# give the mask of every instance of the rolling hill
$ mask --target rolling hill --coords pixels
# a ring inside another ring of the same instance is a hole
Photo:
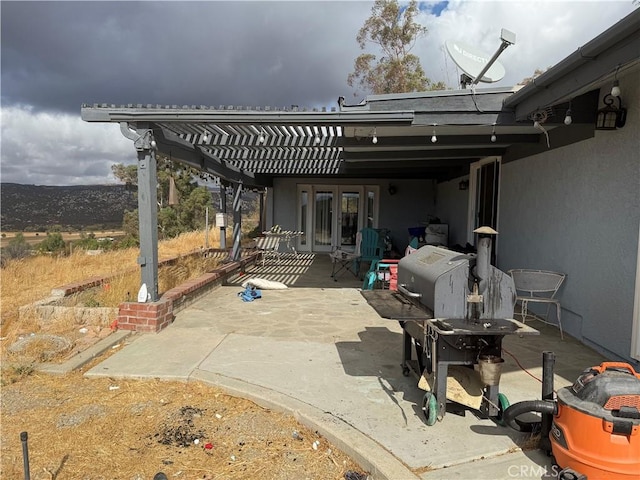
[[[89,227],[102,229],[121,228],[124,211],[137,209],[137,195],[135,191],[127,190],[124,185],[46,186],[1,183],[0,188],[0,199],[1,227],[3,231],[45,231],[52,226],[58,225],[65,229],[85,229]]]

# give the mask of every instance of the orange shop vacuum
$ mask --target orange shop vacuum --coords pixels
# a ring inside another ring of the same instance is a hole
[[[627,480],[640,478],[640,375],[628,363],[608,362],[589,368],[582,373],[572,386],[559,389],[555,399],[553,392],[553,365],[556,359],[552,352],[543,352],[542,400],[526,401],[513,404],[504,413],[504,423],[517,430],[541,433],[540,448],[553,455],[560,470],[558,480]],[[521,421],[518,416],[531,412],[541,414],[540,421],[532,422]]]

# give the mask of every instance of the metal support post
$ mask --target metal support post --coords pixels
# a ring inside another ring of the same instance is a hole
[[[233,235],[232,260],[237,262],[240,258],[241,252],[241,235],[242,213],[242,183],[238,183],[233,185],[233,220],[234,218]]]
[[[209,246],[209,207],[206,207],[205,212],[205,249],[208,250]]]
[[[222,214],[226,216],[227,211],[226,190],[226,185],[221,182],[220,187],[219,193],[220,197],[220,210]],[[220,226],[220,250],[226,250],[226,222]]]
[[[158,292],[158,257],[157,214],[157,164],[155,155],[156,143],[153,136],[153,132],[147,123],[138,123],[134,132],[126,122],[120,122],[121,133],[127,138],[133,140],[138,156],[137,172],[138,178],[138,202],[140,253],[138,263],[141,267],[141,283],[146,285],[148,295],[147,299],[151,301],[157,301],[159,297]]]
[[[265,219],[264,204],[265,190],[261,190],[259,194],[259,225],[258,232],[262,232],[265,231]]]

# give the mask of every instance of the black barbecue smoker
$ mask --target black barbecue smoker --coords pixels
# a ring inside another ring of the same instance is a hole
[[[502,341],[505,335],[534,335],[540,332],[513,319],[516,294],[512,278],[490,264],[492,237],[498,233],[489,227],[482,227],[474,231],[478,235],[477,254],[463,254],[443,248],[427,245],[399,260],[397,271],[397,290],[371,290],[362,292],[369,303],[383,318],[398,320],[403,329],[402,368],[406,377],[413,371],[419,378],[418,386],[426,391],[422,404],[427,425],[443,419],[449,403],[449,411],[462,412],[467,408],[479,411],[482,415],[495,418],[501,423],[502,413],[509,405],[505,396],[498,391],[502,364]]]

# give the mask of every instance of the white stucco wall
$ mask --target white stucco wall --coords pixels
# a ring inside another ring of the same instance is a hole
[[[595,131],[595,138],[503,165],[501,186],[499,267],[504,270],[512,268],[538,268],[565,272],[568,276],[560,292],[563,326],[566,332],[612,357],[618,357],[630,361],[630,352],[640,214],[640,99],[637,73],[635,78],[620,79],[624,104],[629,109],[626,127],[613,131]]]

